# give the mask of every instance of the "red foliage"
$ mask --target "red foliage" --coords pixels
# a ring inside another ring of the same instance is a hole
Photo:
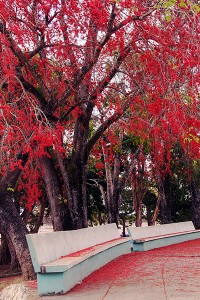
[[[90,140],[90,123],[94,126],[94,141],[98,140],[106,129],[124,115],[118,126],[123,130],[139,136],[149,141],[152,154],[158,164],[162,164],[167,149],[170,160],[170,146],[179,140],[190,156],[195,159],[199,157],[199,123],[198,119],[199,67],[199,14],[190,1],[190,7],[182,7],[178,1],[169,7],[161,6],[155,1],[145,1],[129,0],[124,1],[98,0],[68,1],[48,0],[42,1],[6,0],[0,2],[0,76],[1,80],[0,109],[1,158],[2,162],[1,173],[2,177],[11,168],[20,167],[15,155],[22,149],[29,154],[28,168],[30,178],[21,182],[32,187],[30,182],[37,182],[38,173],[33,168],[40,157],[48,154],[47,148],[59,152],[64,156],[75,150],[79,140],[84,140],[85,146]],[[29,188],[29,199],[35,200],[41,195],[35,188]],[[108,139],[111,144],[117,144],[117,136],[110,131]],[[114,158],[110,152],[110,159]]]

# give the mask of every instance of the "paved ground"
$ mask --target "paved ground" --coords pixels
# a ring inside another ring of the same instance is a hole
[[[133,300],[184,300],[189,300],[200,299],[200,240],[186,242],[145,252],[135,253],[128,254],[116,259],[89,276],[78,285],[65,295],[59,296],[36,297],[36,282],[32,282],[28,284],[29,290],[29,296],[26,300],[35,300],[39,299],[44,300],[73,300],[77,299],[84,300],[116,300],[120,299]]]

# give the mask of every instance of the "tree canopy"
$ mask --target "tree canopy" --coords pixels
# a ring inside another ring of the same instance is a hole
[[[199,36],[199,20],[200,8],[196,0],[143,0],[43,0],[6,0],[0,2],[0,137],[1,173],[0,190],[6,192],[17,189],[24,197],[23,201],[31,208],[35,201],[41,201],[42,191],[45,187],[53,218],[54,230],[87,227],[87,183],[88,161],[91,156],[99,159],[97,143],[101,138],[102,146],[106,139],[120,148],[120,136],[127,135],[139,137],[142,146],[146,143],[153,168],[161,173],[167,172],[172,153],[172,147],[178,142],[190,158],[196,161],[199,157]],[[116,221],[111,213],[111,222]],[[63,225],[67,218],[67,225]]]

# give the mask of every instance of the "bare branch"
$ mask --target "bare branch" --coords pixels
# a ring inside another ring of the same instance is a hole
[[[112,33],[112,34],[124,27],[128,24],[132,22],[138,21],[142,21],[154,12],[156,9],[154,6],[153,8],[149,10],[149,11],[144,14],[140,16],[134,16],[136,15],[130,16],[124,20],[122,21],[117,25],[113,28]]]
[[[106,130],[123,115],[125,111],[129,108],[131,103],[136,96],[137,95],[141,93],[141,90],[137,89],[133,95],[126,100],[122,107],[122,108],[121,112],[116,112],[105,121],[101,124],[94,134],[88,142],[85,148],[86,150],[85,152],[86,160],[91,150],[94,145]]]

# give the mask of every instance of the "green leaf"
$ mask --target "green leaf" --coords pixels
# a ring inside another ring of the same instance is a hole
[[[172,18],[171,13],[169,11],[165,13],[165,18],[167,22],[170,22]]]
[[[197,15],[200,11],[200,6],[198,4],[194,4],[193,3],[192,8]]]
[[[199,141],[199,137],[197,136],[191,135],[193,134],[189,134],[189,135],[191,138],[191,140],[194,140],[197,144]]]
[[[179,7],[186,8],[187,7],[186,3],[182,0],[181,2],[180,0]]]
[[[169,1],[164,1],[163,4],[163,8],[169,8],[173,7],[176,3],[178,1],[174,0],[167,0]]]

